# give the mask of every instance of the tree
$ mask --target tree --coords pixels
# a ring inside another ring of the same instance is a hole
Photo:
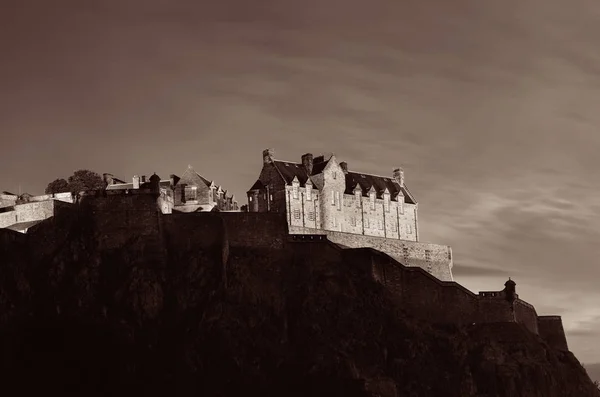
[[[82,191],[91,190],[100,190],[106,187],[104,180],[99,174],[89,170],[77,170],[66,180],[62,178],[57,179],[49,183],[45,190],[46,194],[69,192],[76,194]]]
[[[69,192],[69,186],[68,181],[62,178],[59,178],[49,183],[45,190],[45,193],[48,194],[60,193]]]
[[[69,190],[74,194],[78,193],[82,191],[93,190],[100,190],[105,188],[105,184],[103,178],[98,174],[92,171],[88,170],[79,170],[74,172],[74,174],[68,178],[68,182]]]

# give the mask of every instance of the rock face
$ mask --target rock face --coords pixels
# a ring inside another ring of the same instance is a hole
[[[79,210],[69,210],[33,228],[28,236],[3,230],[0,234],[0,388],[25,394],[58,392],[62,395],[219,396],[314,396],[599,397],[598,392],[573,354],[555,350],[517,324],[490,324],[461,329],[435,326],[407,317],[383,288],[343,262],[339,249],[329,242],[242,245],[231,237],[221,214],[203,214],[201,228],[136,213],[110,213],[116,219],[148,216],[144,228],[122,227],[119,232],[103,218],[106,214],[84,206]],[[152,219],[156,219],[158,233],[151,232]]]

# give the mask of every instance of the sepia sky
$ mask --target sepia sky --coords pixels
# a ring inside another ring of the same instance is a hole
[[[585,363],[600,362],[600,169],[600,2],[596,0],[303,0],[203,0],[105,0],[2,0],[0,19],[0,190],[41,194],[47,183],[83,167],[129,180],[133,174],[181,174],[189,164],[207,178],[234,192],[243,205],[246,191],[259,175],[263,148],[275,147],[276,158],[299,161],[303,153],[333,152],[353,170],[390,176],[394,167],[404,166],[407,183],[419,202],[420,239],[453,246],[456,280],[471,290],[500,290],[509,276],[515,280],[520,297],[536,306],[538,314],[562,314],[571,350]]]

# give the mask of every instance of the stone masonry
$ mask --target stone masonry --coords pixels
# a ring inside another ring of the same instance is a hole
[[[418,203],[405,185],[403,169],[396,168],[390,176],[380,176],[350,171],[346,162],[339,162],[334,154],[326,160],[324,156],[315,157],[309,153],[302,156],[299,163],[274,159],[274,149],[268,149],[263,152],[263,166],[258,179],[248,193],[248,212],[277,212],[286,214],[290,232],[297,234],[326,234],[329,240],[349,248],[370,247],[383,251],[407,266],[419,266],[442,280],[449,281],[453,280],[451,268],[453,262],[451,248],[447,246],[420,242],[418,224]]]

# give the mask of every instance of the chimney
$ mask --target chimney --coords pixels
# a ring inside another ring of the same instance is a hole
[[[404,187],[404,172],[402,168],[395,168],[393,172],[393,179],[402,187]]]
[[[175,177],[177,177],[173,174],[171,174],[170,177],[170,184],[172,188],[175,184]]]
[[[133,189],[139,189],[140,187],[140,177],[136,175],[134,175],[133,178]]]
[[[103,176],[103,181],[104,181],[106,185],[111,185],[115,182],[113,180],[114,176],[113,175],[108,173],[104,173]]]
[[[348,169],[347,162],[340,162],[339,164],[342,169],[344,173],[344,174],[348,174]]]
[[[272,163],[273,161],[275,152],[274,149],[271,148],[263,150],[263,163],[265,164]]]
[[[301,157],[302,163],[306,171],[309,176],[312,175],[313,165],[313,154],[309,153],[306,153]]]
[[[142,174],[140,182],[142,183],[146,183],[146,177],[147,176],[143,175]]]

